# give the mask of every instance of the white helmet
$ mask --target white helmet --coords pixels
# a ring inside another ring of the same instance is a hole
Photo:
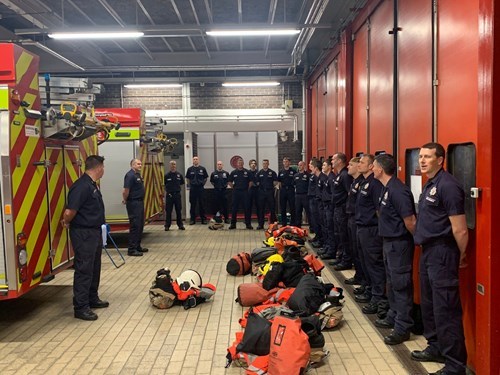
[[[183,271],[176,280],[178,285],[181,286],[186,282],[188,283],[190,288],[199,289],[201,288],[202,284],[202,279],[200,275],[197,271],[190,269]]]

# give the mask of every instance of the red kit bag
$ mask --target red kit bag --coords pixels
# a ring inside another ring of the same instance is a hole
[[[301,329],[301,321],[298,317],[284,316],[276,316],[271,327],[271,341],[269,357],[269,364],[268,373],[274,375],[299,375],[305,373],[311,352],[308,335]]]

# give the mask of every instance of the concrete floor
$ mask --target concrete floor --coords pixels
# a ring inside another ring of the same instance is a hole
[[[0,302],[0,374],[244,374],[244,370],[236,367],[224,368],[226,349],[234,341],[234,333],[240,329],[238,322],[244,309],[235,302],[237,285],[252,281],[252,276],[232,277],[226,273],[225,268],[228,258],[241,251],[250,251],[261,244],[264,237],[262,231],[247,231],[240,222],[237,230],[211,231],[202,225],[186,226],[186,231],[179,231],[174,224],[169,232],[163,232],[163,225],[148,225],[142,245],[151,249],[142,257],[126,257],[126,264],[119,269],[115,269],[105,253],[103,259],[100,296],[110,302],[110,308],[95,310],[99,317],[97,321],[89,322],[73,319],[72,300],[72,270],[63,271],[52,281],[39,287],[17,300]],[[330,331],[325,331],[326,347],[331,353],[322,366],[312,370],[308,374],[405,374],[410,373],[399,360],[393,349],[382,342],[382,335],[361,312],[361,307],[346,293],[343,324]],[[203,281],[217,285],[217,292],[213,300],[189,310],[176,306],[167,310],[158,310],[149,305],[148,290],[158,268],[169,267],[175,277],[188,267],[197,270],[203,277]],[[325,269],[323,276],[325,280],[340,286],[345,277],[351,277],[353,271],[336,272]],[[405,345],[410,350],[425,348],[425,339],[420,336],[413,336]],[[126,234],[117,234],[113,236],[121,244],[126,244]],[[426,371],[437,371],[441,366],[436,364],[425,364]]]

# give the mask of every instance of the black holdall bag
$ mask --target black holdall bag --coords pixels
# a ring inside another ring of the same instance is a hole
[[[240,253],[233,256],[228,262],[226,266],[226,270],[230,275],[235,276],[247,275],[250,274],[252,269],[251,265],[251,257],[249,253],[244,252],[240,252]]]
[[[250,311],[247,319],[247,323],[242,340],[237,346],[237,352],[250,353],[259,356],[268,355],[270,350],[271,334],[271,322],[264,318],[256,314],[252,311]]]

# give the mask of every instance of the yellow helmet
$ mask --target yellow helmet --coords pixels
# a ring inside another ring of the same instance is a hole
[[[274,247],[275,241],[274,237],[270,237],[263,241],[263,242],[265,245],[270,247]]]
[[[266,259],[266,263],[259,267],[260,272],[262,275],[266,275],[267,271],[268,272],[271,265],[273,263],[277,262],[282,263],[284,262],[283,257],[279,254],[275,254],[270,256]]]

